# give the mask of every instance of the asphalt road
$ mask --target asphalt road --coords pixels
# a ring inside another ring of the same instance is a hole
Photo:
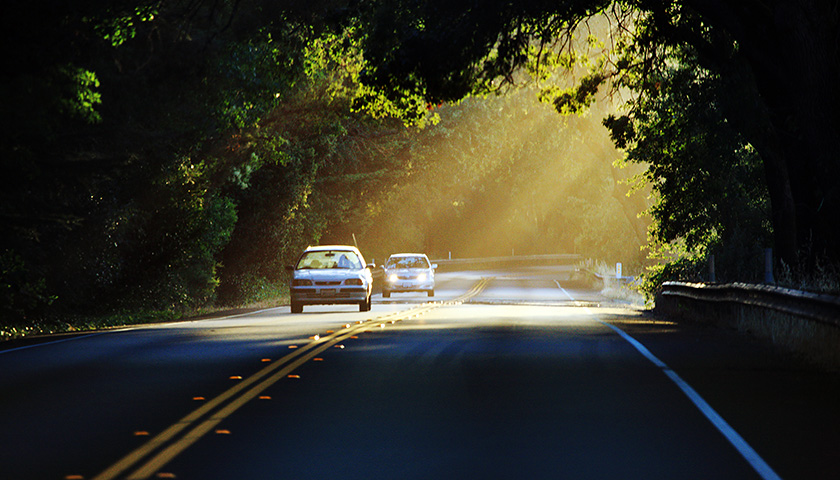
[[[0,479],[104,479],[121,478],[238,479],[795,479],[840,478],[840,378],[736,332],[656,318],[567,283],[562,273],[549,268],[507,271],[439,274],[435,299],[409,292],[376,299],[371,313],[346,306],[306,307],[303,314],[291,315],[287,306],[240,316],[143,327],[0,346]]]

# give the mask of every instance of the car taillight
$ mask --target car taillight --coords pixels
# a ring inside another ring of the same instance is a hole
[[[307,279],[293,279],[292,282],[292,286],[312,286],[312,281]]]
[[[362,280],[358,278],[353,278],[355,279],[349,279],[345,281],[345,284],[348,285],[363,285],[363,281]]]

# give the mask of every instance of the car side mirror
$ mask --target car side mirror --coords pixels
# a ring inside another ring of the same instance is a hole
[[[374,270],[376,267],[375,263],[370,263],[366,265],[366,268],[371,269],[369,270]]]
[[[433,269],[437,269],[438,267],[438,265],[436,264],[432,264],[431,267]]]

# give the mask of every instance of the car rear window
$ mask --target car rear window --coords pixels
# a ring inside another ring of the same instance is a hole
[[[414,268],[423,268],[425,269],[430,268],[430,264],[426,258],[421,256],[416,256],[412,257],[393,257],[388,259],[386,266],[393,269]]]
[[[330,269],[334,268],[355,269],[362,269],[361,261],[356,253],[351,251],[337,250],[330,250],[328,251],[313,251],[304,253],[297,264],[296,269]]]

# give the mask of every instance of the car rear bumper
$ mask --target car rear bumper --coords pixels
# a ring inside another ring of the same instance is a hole
[[[394,283],[389,282],[384,285],[383,289],[393,292],[427,291],[434,290],[434,282],[425,281],[427,282],[407,281],[400,280]]]
[[[290,292],[292,302],[306,305],[321,304],[356,304],[366,301],[369,295],[367,290],[363,287],[310,288],[305,288],[293,287]]]

